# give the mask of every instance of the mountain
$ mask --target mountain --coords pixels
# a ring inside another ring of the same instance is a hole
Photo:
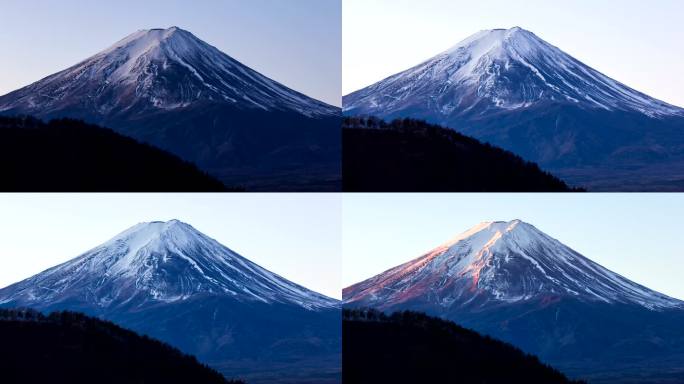
[[[148,191],[221,192],[230,190],[239,191],[239,187],[228,189],[221,182],[201,171],[195,166],[167,152],[121,135],[111,130],[68,119],[53,120],[48,123],[29,117],[14,118],[0,116],[0,162],[3,176],[0,180],[0,190],[8,192],[77,192]]]
[[[586,65],[528,31],[516,27],[508,30],[500,29],[481,31],[425,62],[343,97],[343,110],[346,115],[372,115],[387,119],[410,117],[448,126],[463,133],[504,148],[536,163],[574,185],[588,185],[597,190],[681,190],[684,182],[684,162],[681,154],[684,147],[684,109],[659,101],[608,77]]]
[[[4,342],[0,355],[3,383],[39,383],[58,382],[81,383],[179,383],[190,382],[225,384],[238,384],[242,381],[227,380],[219,373],[201,364],[194,358],[156,340],[146,338],[107,322],[72,312],[53,312],[48,317],[32,310],[0,310],[0,336]]]
[[[76,258],[0,290],[0,305],[7,307],[28,307],[43,311],[64,310],[77,311],[109,320],[140,333],[155,337],[199,358],[227,376],[245,378],[249,383],[272,382],[337,382],[339,373],[340,313],[338,302],[289,281],[251,262],[185,223],[172,220],[167,222],[140,223]]]
[[[0,114],[28,114],[43,118],[70,117],[109,127],[121,133],[160,147],[198,165],[231,184],[251,182],[256,190],[267,181],[290,179],[282,188],[329,188],[339,177],[339,109],[308,97],[260,74],[182,29],[172,27],[167,29],[142,30],[132,34],[101,52],[73,66],[30,85],[0,97]]]
[[[486,337],[448,321],[413,312],[397,312],[389,316],[373,310],[345,310],[343,315],[344,383],[362,384],[367,383],[492,383],[580,383],[568,379],[558,371],[541,363],[536,357],[528,355],[508,344]]]
[[[377,302],[384,308],[418,299],[443,308],[475,308],[493,305],[566,298],[587,302],[637,305],[647,309],[684,308],[684,302],[666,296],[639,285],[595,263],[530,225],[519,220],[507,222],[483,222],[432,250],[423,256],[394,268],[345,290],[345,300],[360,301],[375,306]]]
[[[183,222],[172,220],[167,222],[140,223],[124,231],[110,240],[72,260],[52,268],[12,286],[11,290],[3,291],[2,299],[29,304],[33,302],[55,305],[66,303],[110,309],[141,308],[150,304],[179,302],[203,294],[216,294],[229,296],[240,300],[294,305],[307,309],[335,308],[336,301],[297,285],[251,262]]]
[[[459,324],[510,343],[568,373],[586,378],[591,382],[626,382],[637,377],[644,382],[664,382],[666,374],[684,378],[684,330],[680,325],[684,318],[684,302],[646,288],[595,263],[529,224],[516,220],[508,222],[485,222],[474,227],[420,257],[343,290],[345,305],[351,307],[372,307],[385,311],[408,310],[420,311],[454,321]]]
[[[536,164],[532,164],[509,152],[460,134],[452,130],[413,119],[398,119],[388,123],[376,118],[358,118],[346,117],[343,124],[343,190],[349,192],[528,192],[565,192],[576,191],[554,176],[542,171]]]

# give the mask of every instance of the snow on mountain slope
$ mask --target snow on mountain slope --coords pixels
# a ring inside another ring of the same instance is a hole
[[[684,116],[684,109],[659,101],[608,77],[584,64],[528,31],[517,27],[509,29],[498,29],[481,31],[471,36],[444,52],[416,66],[343,97],[343,110],[346,114],[361,115],[394,116],[402,112],[410,112],[409,116],[419,116],[433,114],[437,116],[476,116],[503,111],[524,109],[551,103],[570,104],[589,109],[637,112],[651,117],[666,116]]]
[[[293,283],[255,264],[201,233],[189,225],[176,220],[166,222],[153,222],[137,224],[108,241],[76,258],[6,288],[0,290],[0,303],[11,303],[24,306],[44,306],[65,303],[80,303],[106,309],[124,306],[140,307],[144,304],[165,303],[181,301],[201,295],[213,295],[233,297],[237,300],[292,304],[310,309],[335,308],[337,301]]]
[[[408,302],[448,309],[528,302],[543,302],[565,297],[587,302],[633,304],[650,309],[684,308],[684,302],[648,289],[613,272],[588,259],[527,223],[516,220],[508,222],[484,222],[461,234],[420,257],[345,289],[343,293],[344,302],[382,308],[399,307]]]
[[[105,50],[67,69],[0,98],[0,111],[14,111],[42,116],[75,109],[102,115],[127,113],[138,114],[145,111],[182,109],[198,103],[223,103],[244,108],[265,110],[292,111],[311,117],[339,114],[339,109],[308,97],[260,74],[199,39],[189,32],[176,27],[165,29],[141,30],[132,34]]]

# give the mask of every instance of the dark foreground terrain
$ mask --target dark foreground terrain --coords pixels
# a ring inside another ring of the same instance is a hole
[[[542,170],[535,164],[527,161],[512,153],[442,127],[411,119],[398,119],[389,123],[373,118],[349,118],[344,119],[343,132],[343,190],[351,192],[559,192],[580,191],[568,186],[565,182]]]
[[[540,362],[538,358],[527,354],[509,344],[479,334],[450,322],[414,312],[398,312],[388,316],[373,310],[345,310],[343,318],[343,383],[348,384],[383,383],[492,383],[583,383],[579,381],[571,381],[558,371]]]
[[[213,192],[230,190],[221,182],[201,171],[194,165],[162,150],[121,135],[111,130],[76,120],[66,119],[53,120],[47,123],[30,117],[0,117],[0,189],[4,191],[29,192],[142,192],[153,191],[176,192]]]
[[[73,384],[88,383],[143,383],[147,384],[192,383],[221,384],[241,384],[241,381],[226,380],[221,374],[167,344],[132,332],[110,323],[73,312],[54,312],[47,316],[31,310],[11,310],[1,309],[0,314],[0,339],[2,343],[0,350],[0,367],[3,383],[69,383]]]

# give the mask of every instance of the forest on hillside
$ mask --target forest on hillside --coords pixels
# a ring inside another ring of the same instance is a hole
[[[563,181],[540,169],[538,165],[527,161],[510,152],[461,134],[453,130],[414,119],[398,119],[388,123],[380,119],[371,117],[346,117],[343,124],[343,190],[350,192],[558,192],[581,191],[577,188],[572,188]]]
[[[193,383],[212,384],[245,384],[241,381],[226,379],[219,373],[167,344],[122,328],[112,323],[73,312],[54,312],[46,316],[37,311],[22,309],[0,309],[0,339],[2,343],[0,350],[0,367],[3,383],[54,383],[87,384],[94,383],[113,384],[130,383],[153,384]]]
[[[226,188],[224,184],[200,170],[194,165],[160,149],[119,134],[109,129],[71,119],[59,119],[46,122],[30,117],[0,117],[0,190],[16,192],[180,192],[217,192],[231,190],[240,190],[240,188]]]
[[[346,309],[343,313],[343,384],[377,384],[381,383],[406,384],[430,383],[455,384],[473,383],[504,384],[514,383],[541,384],[581,384],[583,381],[572,381],[555,369],[542,363],[537,357],[527,354],[513,346],[459,326],[452,322],[409,311],[394,313],[390,315],[371,309]]]

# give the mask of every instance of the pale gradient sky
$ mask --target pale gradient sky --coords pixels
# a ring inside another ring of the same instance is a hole
[[[530,31],[595,69],[631,87],[669,103],[684,107],[684,77],[681,70],[684,63],[684,30],[682,23],[684,12],[684,1],[678,0],[584,0],[562,1],[536,0],[420,0],[343,0],[343,93],[347,94],[411,67],[445,50],[480,30],[519,26]]]
[[[341,105],[341,0],[144,0],[91,1],[75,0],[1,0],[0,5],[0,45],[3,53],[0,62],[0,96],[71,66],[104,49],[137,30],[175,26],[188,30],[198,37],[259,72],[307,95],[337,106]]]
[[[341,196],[337,194],[252,194],[0,194],[0,288],[21,280],[53,266],[71,259],[106,241],[136,223],[148,221],[178,219],[187,223],[252,261],[288,279],[308,288],[335,298],[341,298]]]
[[[343,264],[342,283],[345,287],[373,276],[395,266],[418,257],[437,246],[483,221],[505,221],[520,219],[531,224],[588,258],[636,282],[663,293],[684,300],[684,282],[680,273],[684,268],[684,250],[682,234],[684,229],[684,194],[650,194],[345,194],[342,205],[343,229]]]

